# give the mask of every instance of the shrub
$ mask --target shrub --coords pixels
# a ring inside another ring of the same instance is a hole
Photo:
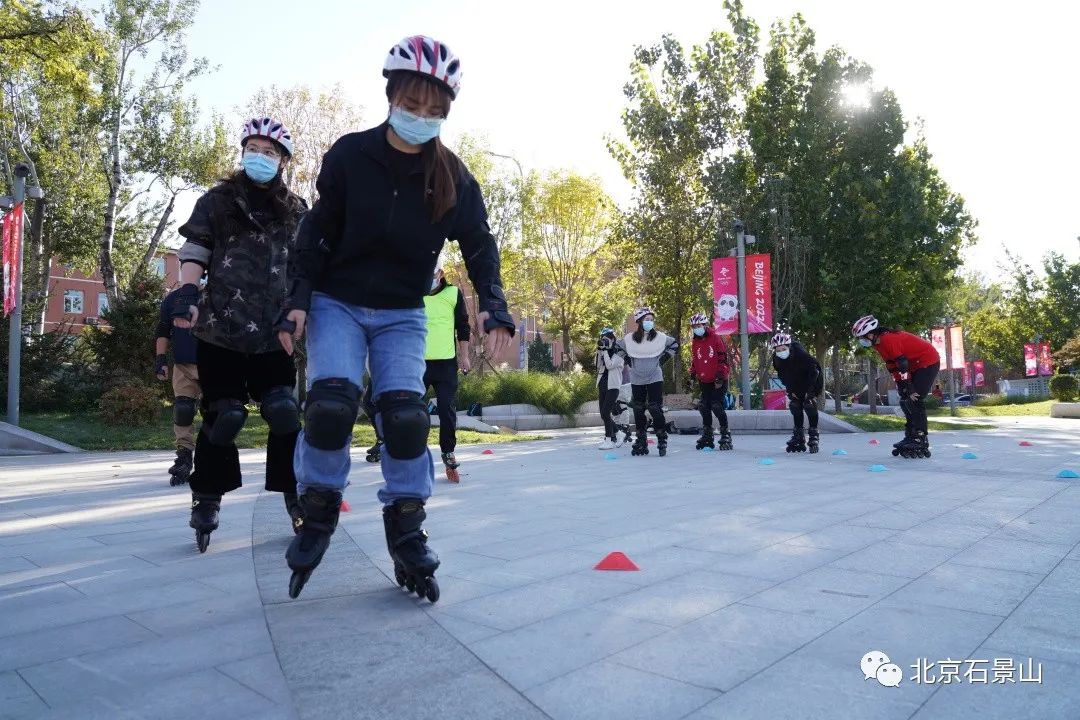
[[[555,372],[552,356],[552,345],[545,343],[541,337],[537,336],[527,347],[528,357],[528,361],[530,373],[551,373]]]
[[[934,395],[930,394],[923,399],[924,405],[927,410],[931,410],[941,408],[943,403],[941,399]]]
[[[588,373],[542,373],[514,371],[508,371],[497,374],[491,373],[482,375],[470,374],[463,379],[459,387],[457,407],[466,408],[476,401],[485,406],[515,404],[532,404],[548,413],[569,416],[574,415],[585,402],[596,399],[595,377]]]
[[[1076,376],[1065,374],[1059,374],[1050,378],[1049,383],[1050,391],[1053,398],[1062,402],[1072,402],[1076,400],[1078,393],[1078,384]]]
[[[70,325],[63,325],[50,332],[39,335],[28,335],[22,346],[20,368],[20,407],[26,410],[90,409],[95,406],[103,389],[103,384],[94,366],[93,356],[81,335],[69,333]],[[8,358],[8,324],[6,320],[0,326],[0,405],[6,406]]]
[[[1000,394],[991,394],[993,395],[975,396],[972,403],[977,406],[985,407],[1009,405],[1030,404],[1042,402],[1046,399],[1037,395],[1031,396],[1011,396]]]
[[[112,388],[103,394],[100,401],[100,415],[105,423],[118,426],[138,426],[156,424],[160,419],[163,407],[159,389],[145,384],[131,384]]]
[[[124,385],[142,385],[153,377],[155,327],[158,321],[160,304],[165,293],[163,281],[156,276],[144,274],[132,284],[124,296],[114,301],[102,316],[110,327],[92,326],[87,330],[87,341],[96,358],[104,380],[109,386]],[[167,384],[163,383],[156,389],[159,397],[163,397]]]

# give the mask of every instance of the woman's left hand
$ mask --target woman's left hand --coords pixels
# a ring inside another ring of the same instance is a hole
[[[509,347],[512,337],[511,331],[508,328],[500,327],[484,334],[483,345],[487,358],[497,358],[505,349]],[[478,323],[482,329],[490,315],[485,311],[478,314]]]

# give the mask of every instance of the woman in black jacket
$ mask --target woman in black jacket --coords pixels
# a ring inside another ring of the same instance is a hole
[[[189,220],[178,231],[187,240],[179,250],[181,287],[175,293],[172,310],[173,322],[179,327],[192,328],[197,341],[197,363],[202,392],[201,406],[203,422],[195,443],[194,471],[189,480],[192,492],[191,525],[201,552],[207,549],[210,533],[217,528],[222,495],[242,485],[236,439],[246,420],[248,399],[260,402],[260,412],[268,424],[265,489],[282,493],[296,532],[303,521],[297,500],[293,456],[300,425],[298,408],[293,396],[297,374],[293,361],[280,345],[273,326],[286,294],[286,263],[293,235],[307,206],[285,187],[281,173],[294,151],[290,133],[282,124],[268,117],[248,120],[241,131],[242,169],[214,186],[197,201]],[[207,283],[201,292],[197,284],[205,273]]]
[[[458,242],[477,297],[489,357],[507,347],[515,329],[501,285],[497,244],[489,229],[479,185],[458,158],[441,144],[438,133],[460,88],[461,64],[445,44],[425,36],[412,36],[391,47],[384,65],[389,112],[388,121],[372,130],[342,136],[325,155],[317,183],[320,198],[299,227],[296,252],[290,259],[290,291],[278,334],[286,349],[307,330],[309,392],[305,408],[305,429],[298,442],[295,464],[305,525],[285,555],[291,569],[290,596],[296,597],[324,554],[335,529],[350,467],[349,445],[361,395],[359,384],[368,362],[383,447],[381,463],[385,484],[379,491],[388,546],[398,583],[434,602],[439,594],[433,574],[440,561],[426,543],[424,504],[432,492],[435,468],[427,445],[430,422],[424,395],[426,317],[423,298],[430,290],[437,260],[447,238]]]
[[[778,333],[769,341],[773,351],[773,366],[786,389],[790,408],[794,421],[793,437],[787,442],[786,452],[806,452],[807,440],[804,434],[803,412],[809,422],[809,451],[816,454],[819,449],[818,414],[816,399],[823,393],[824,379],[820,365],[799,342],[794,342],[788,333]]]

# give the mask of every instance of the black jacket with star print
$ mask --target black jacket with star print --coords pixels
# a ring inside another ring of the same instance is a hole
[[[206,269],[207,281],[200,294],[199,317],[193,334],[199,339],[234,351],[253,354],[281,351],[273,326],[286,294],[288,257],[296,228],[307,207],[303,199],[289,192],[277,178],[267,190],[257,187],[241,173],[213,187],[197,201],[190,218],[177,232],[187,240],[178,252],[181,262],[195,262]]]

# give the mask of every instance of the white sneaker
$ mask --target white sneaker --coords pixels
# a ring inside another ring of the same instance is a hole
[[[614,442],[609,438],[605,438],[602,443],[598,447],[599,449],[604,450],[614,449],[616,446]]]

